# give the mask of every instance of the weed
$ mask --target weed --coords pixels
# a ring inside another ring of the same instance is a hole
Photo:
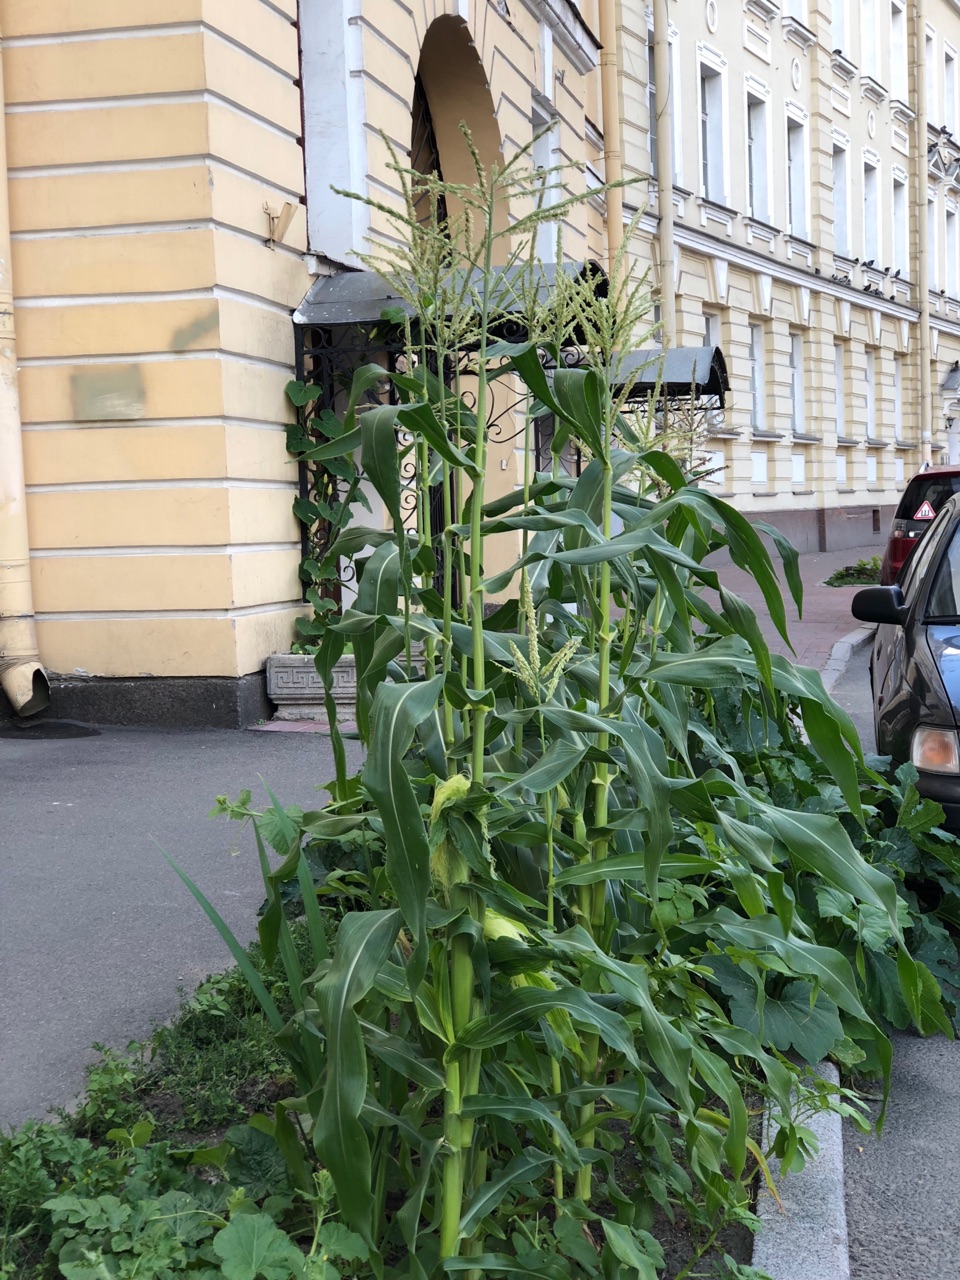
[[[849,565],[837,570],[825,580],[824,585],[834,587],[857,585],[871,585],[878,584],[880,580],[881,560],[879,556],[874,556],[870,558],[858,560],[855,565]]]

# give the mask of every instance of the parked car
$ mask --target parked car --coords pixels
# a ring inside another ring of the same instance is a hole
[[[910,760],[919,770],[918,791],[943,805],[947,827],[960,831],[960,495],[949,498],[933,520],[915,554],[909,558],[897,583],[861,589],[852,599],[852,613],[859,620],[878,624],[871,655],[870,668],[877,750],[891,756],[895,767]]]
[[[960,492],[960,466],[927,467],[911,479],[898,505],[891,527],[881,566],[880,584],[889,585],[896,581],[901,569],[946,501],[955,493]]]

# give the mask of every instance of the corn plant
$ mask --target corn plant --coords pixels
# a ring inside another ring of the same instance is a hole
[[[755,577],[778,632],[788,634],[778,575],[760,532],[637,434],[618,362],[643,333],[650,293],[619,261],[603,297],[589,277],[560,273],[547,297],[530,245],[541,218],[564,216],[566,204],[543,210],[522,156],[456,189],[398,168],[408,207],[383,211],[397,223],[397,249],[374,260],[407,305],[384,321],[404,326],[408,351],[393,378],[396,402],[358,410],[360,390],[385,376],[380,366],[358,369],[347,415],[328,437],[380,496],[386,527],[348,524],[330,545],[360,570],[355,602],[325,624],[316,664],[327,676],[349,640],[358,666],[356,722],[367,752],[362,771],[348,778],[341,753],[331,804],[311,815],[272,804],[257,832],[268,898],[260,939],[285,972],[297,1012],[277,1031],[294,1067],[299,1095],[278,1107],[274,1130],[297,1183],[306,1187],[317,1162],[332,1175],[340,1218],[363,1239],[375,1277],[595,1276],[654,1279],[663,1256],[650,1230],[657,1207],[683,1205],[710,1226],[745,1210],[750,1178],[768,1171],[750,1121],[758,1097],[778,1118],[777,1153],[788,1170],[809,1154],[802,1108],[827,1105],[858,1113],[808,1073],[827,1054],[890,1069],[884,1017],[866,977],[869,958],[882,955],[918,1028],[949,1030],[935,979],[906,949],[897,883],[860,855],[840,817],[862,830],[861,783],[870,778],[853,725],[813,672],[770,653],[752,610],[703,561],[720,547]],[[572,441],[588,461],[578,478],[526,468],[520,488],[491,500],[486,491],[491,398],[507,383],[522,391],[524,422],[552,414],[555,457]],[[368,907],[344,915],[331,946],[303,845],[320,839],[364,848]],[[763,757],[789,758],[800,739],[836,782],[818,806],[790,807],[763,786]],[[314,972],[303,972],[290,941],[279,890],[298,877],[313,942]],[[440,581],[425,505],[438,478],[446,494]],[[464,209],[458,225],[422,219],[422,187]],[[491,538],[513,537],[520,553],[505,573],[484,571]],[[795,551],[770,528],[794,600],[801,600]],[[827,890],[848,914],[824,926],[817,897]],[[494,211],[509,198],[523,214],[501,233]],[[415,494],[415,518],[405,520],[404,485]],[[283,857],[271,863],[260,833]],[[277,1010],[260,982],[268,1017]]]

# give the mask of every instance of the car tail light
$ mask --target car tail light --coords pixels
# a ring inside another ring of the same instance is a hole
[[[960,752],[958,746],[957,734],[955,730],[921,726],[915,730],[912,741],[911,760],[917,769],[928,772],[948,774],[960,773]]]
[[[917,543],[918,539],[910,536],[908,532],[901,532],[893,529],[887,546],[886,557],[889,576],[884,579],[888,585],[894,581]]]

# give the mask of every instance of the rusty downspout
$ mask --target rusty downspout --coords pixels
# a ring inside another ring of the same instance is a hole
[[[14,318],[3,78],[0,58],[0,253],[0,687],[20,717],[34,714],[49,706],[49,685],[39,660],[32,599]]]

